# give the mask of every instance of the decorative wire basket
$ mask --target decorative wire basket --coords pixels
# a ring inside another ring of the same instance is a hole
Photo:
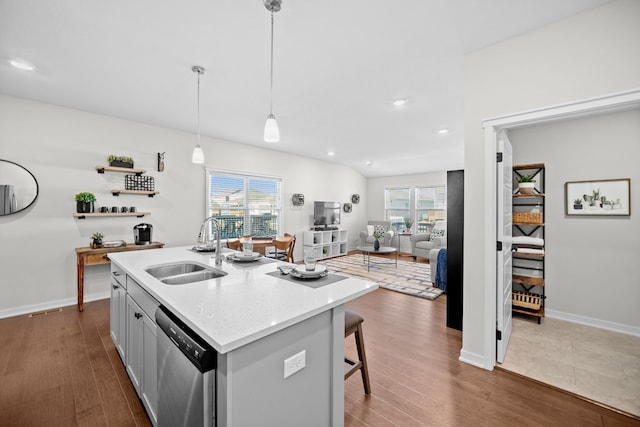
[[[125,189],[128,190],[151,191],[155,191],[155,185],[154,178],[150,176],[134,175],[125,175]]]

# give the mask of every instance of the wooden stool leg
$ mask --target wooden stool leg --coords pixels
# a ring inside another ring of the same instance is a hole
[[[362,327],[361,322],[357,327],[357,328],[354,334],[355,336],[356,346],[359,360],[361,361],[362,366],[360,367],[364,389],[366,395],[371,395],[371,389],[366,358],[363,336]]]

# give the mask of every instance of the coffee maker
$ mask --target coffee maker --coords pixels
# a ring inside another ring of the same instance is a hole
[[[152,243],[152,230],[153,228],[151,224],[144,223],[140,223],[133,227],[134,235],[134,240],[136,245],[147,245]]]

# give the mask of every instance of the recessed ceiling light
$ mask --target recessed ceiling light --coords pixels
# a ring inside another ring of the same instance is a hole
[[[22,60],[11,60],[10,63],[13,67],[23,70],[29,71],[33,71],[35,68],[32,64],[26,61]]]
[[[408,101],[406,98],[401,98],[403,99],[398,99],[394,101],[393,102],[393,106],[398,107],[405,105]]]
[[[335,152],[331,151],[330,151],[326,154],[329,156],[334,156],[335,154]]]
[[[450,132],[450,130],[445,128],[443,129],[438,130],[438,133],[441,134],[445,134],[449,132]]]
[[[372,162],[371,161],[367,161],[364,163],[368,166],[371,166],[372,164]]]

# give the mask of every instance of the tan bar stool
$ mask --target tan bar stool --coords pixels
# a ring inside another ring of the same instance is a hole
[[[358,370],[361,370],[363,384],[366,396],[371,394],[371,389],[364,345],[362,329],[363,317],[356,313],[345,309],[345,338],[355,333],[355,340],[359,361],[354,361],[345,357],[345,361],[350,367],[345,373],[345,380]]]

